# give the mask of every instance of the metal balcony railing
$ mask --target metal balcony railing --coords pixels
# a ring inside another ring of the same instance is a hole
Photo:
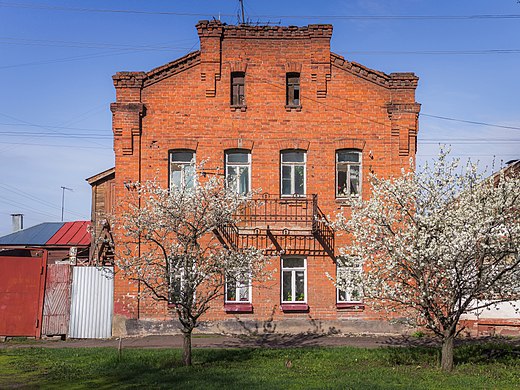
[[[334,232],[327,222],[325,216],[318,206],[318,196],[314,194],[309,196],[289,197],[282,197],[278,195],[265,194],[251,199],[236,214],[237,223],[219,227],[215,233],[221,242],[234,248],[244,248],[253,246],[259,248],[274,247],[273,252],[282,252],[286,254],[324,254],[334,257]]]

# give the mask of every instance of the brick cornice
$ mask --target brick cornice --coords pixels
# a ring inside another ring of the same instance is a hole
[[[141,88],[143,84],[143,80],[147,77],[145,72],[118,72],[112,76],[113,81],[115,88]]]
[[[207,21],[209,20],[200,20],[196,26],[199,36],[221,36],[224,38],[243,38],[290,39],[294,39],[323,38],[330,39],[332,35],[333,26],[329,24],[313,24],[301,27],[293,26],[273,26],[263,25],[259,26],[247,25],[226,25],[217,20]]]
[[[394,114],[401,114],[406,113],[415,114],[419,114],[421,106],[421,104],[417,103],[389,103],[387,106],[387,111],[390,117]]]
[[[144,87],[150,86],[155,83],[199,64],[200,64],[200,51],[196,51],[188,54],[178,59],[161,66],[153,69],[147,73],[143,83]]]
[[[145,105],[142,103],[120,103],[116,102],[110,104],[110,109],[112,113],[121,112],[135,112],[141,115],[144,115],[145,111]]]
[[[390,75],[367,67],[358,63],[345,60],[345,58],[337,54],[331,52],[331,64],[336,67],[372,82],[385,87],[395,89],[415,89],[417,86],[419,78],[413,73],[405,72],[407,73],[391,73]]]

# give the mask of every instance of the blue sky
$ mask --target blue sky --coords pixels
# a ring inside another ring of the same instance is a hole
[[[84,179],[113,166],[110,104],[115,97],[111,76],[121,70],[150,70],[198,48],[198,39],[194,25],[201,19],[220,18],[231,25],[237,22],[238,0],[116,1],[0,0],[0,236],[11,232],[11,213],[24,213],[26,227],[46,221],[60,221],[62,186],[74,189],[65,193],[65,220],[90,219],[90,187]],[[297,1],[245,0],[246,16],[253,22],[295,25],[330,23],[334,25],[331,49],[347,59],[384,72],[413,71],[420,77],[416,100],[422,104],[418,159],[421,163],[437,154],[439,142],[451,144],[454,156],[481,160],[484,165],[520,157],[520,116],[518,108],[520,56],[520,4],[515,0],[361,0]],[[488,126],[436,118],[436,116],[502,126]],[[102,10],[142,12],[99,12]]]

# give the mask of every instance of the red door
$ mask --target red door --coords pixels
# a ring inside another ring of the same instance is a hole
[[[0,256],[0,336],[29,336],[40,337],[41,331],[41,324],[43,297],[47,256],[46,251],[38,251],[38,257],[4,257]]]

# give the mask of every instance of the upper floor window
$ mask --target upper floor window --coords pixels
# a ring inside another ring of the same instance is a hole
[[[245,106],[245,72],[232,72],[231,75],[231,105],[236,106]]]
[[[177,151],[170,151],[169,166],[169,171],[170,189],[175,187],[180,188],[193,188],[195,181],[195,153],[192,151],[179,150]]]
[[[250,186],[251,164],[251,155],[250,151],[238,150],[226,152],[225,156],[226,176],[226,181],[229,188],[240,194],[248,194],[251,190]]]
[[[306,180],[306,152],[304,151],[291,150],[281,151],[281,195],[289,196],[293,195],[297,196],[305,194]]]
[[[362,155],[360,151],[352,150],[340,150],[336,152],[336,197],[345,197],[349,195],[359,196],[361,192],[361,171]]]
[[[286,73],[286,105],[294,107],[300,106],[300,73]]]

